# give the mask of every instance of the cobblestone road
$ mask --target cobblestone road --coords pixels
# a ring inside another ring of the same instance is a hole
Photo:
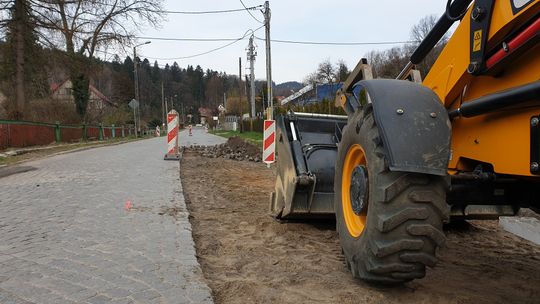
[[[201,127],[193,127],[192,132],[192,136],[189,136],[189,133],[187,129],[184,130],[179,133],[179,145],[183,146],[198,145],[215,145],[223,143],[226,141],[224,138],[206,133],[206,131]]]
[[[191,229],[179,179],[179,163],[172,161],[163,161],[166,145],[164,137],[60,155],[23,164],[38,169],[0,178],[0,303],[212,303],[211,296],[196,259]],[[215,144],[224,140],[207,134],[197,129],[193,142]],[[132,202],[133,207],[129,212],[124,209],[127,200]]]

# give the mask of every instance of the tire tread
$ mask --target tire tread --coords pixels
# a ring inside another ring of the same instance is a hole
[[[365,136],[370,147],[371,155],[367,155],[368,159],[368,166],[372,164],[370,172],[377,175],[377,183],[373,188],[380,193],[379,200],[371,203],[378,204],[378,212],[370,222],[368,218],[366,229],[368,232],[366,249],[346,256],[347,264],[354,276],[373,283],[386,284],[397,284],[424,277],[426,267],[433,267],[437,264],[436,251],[437,247],[443,245],[446,237],[442,231],[442,224],[449,218],[449,207],[446,202],[446,191],[448,187],[448,182],[446,177],[404,172],[393,172],[389,170],[386,156],[382,141],[370,106],[366,106],[362,113],[357,113],[351,118],[350,123],[355,126],[363,126],[359,136]],[[345,127],[344,135],[352,131]],[[342,241],[341,234],[348,232],[338,230]],[[336,190],[342,186],[335,183]]]

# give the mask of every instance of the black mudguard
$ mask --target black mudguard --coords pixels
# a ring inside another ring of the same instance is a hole
[[[359,81],[355,86],[354,92],[359,92],[357,98],[348,105],[350,110],[364,105],[357,100],[364,100],[372,104],[375,120],[381,134],[390,170],[431,174],[442,176],[446,175],[450,154],[451,125],[447,112],[437,95],[430,89],[422,85],[408,81],[383,79]],[[368,98],[361,98],[364,90],[367,94]]]

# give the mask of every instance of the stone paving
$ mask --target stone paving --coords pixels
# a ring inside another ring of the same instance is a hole
[[[59,155],[23,164],[37,169],[0,178],[0,303],[212,303],[211,293],[205,282],[197,261],[179,176],[179,162],[162,160],[167,146],[163,137]],[[205,134],[204,130],[196,129],[191,141],[198,144],[214,144],[225,142],[222,138]],[[125,210],[126,201],[131,201],[132,207],[129,211]],[[185,130],[179,135],[187,137]]]
[[[193,127],[192,132],[192,136],[189,136],[189,133],[187,129],[182,130],[179,134],[179,145],[183,146],[198,145],[215,145],[223,143],[227,140],[224,138],[210,134],[206,133],[203,127]]]

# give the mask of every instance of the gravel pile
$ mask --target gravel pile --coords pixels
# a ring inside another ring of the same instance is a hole
[[[261,156],[262,154],[261,149],[252,144],[246,142],[239,137],[233,137],[228,139],[227,143],[219,145],[213,146],[205,146],[193,145],[189,147],[190,150],[198,152],[201,156],[211,158],[222,158],[235,160],[240,161],[246,161],[261,162]]]

